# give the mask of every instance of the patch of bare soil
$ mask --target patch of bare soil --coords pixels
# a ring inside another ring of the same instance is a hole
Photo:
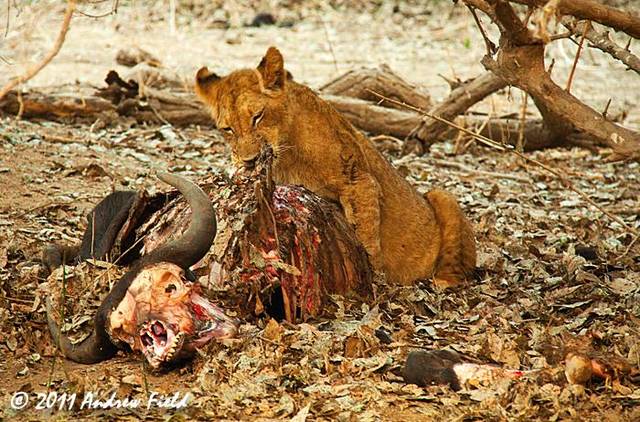
[[[47,242],[79,240],[85,223],[84,215],[112,189],[161,189],[154,172],[168,170],[191,177],[230,170],[229,153],[217,132],[194,127],[144,126],[125,121],[110,126],[18,120],[6,115],[0,123],[0,419],[166,419],[170,414],[180,420],[235,419],[406,420],[477,420],[640,419],[640,384],[632,373],[610,382],[593,380],[584,387],[566,383],[563,361],[566,351],[579,351],[603,359],[624,358],[635,369],[640,365],[640,240],[572,192],[550,174],[520,161],[517,157],[473,145],[462,155],[454,155],[453,141],[435,145],[426,157],[400,156],[398,147],[386,145],[385,154],[420,192],[442,187],[456,195],[474,226],[479,250],[478,279],[463,288],[442,294],[426,284],[394,289],[379,281],[375,303],[365,304],[334,298],[340,310],[335,318],[294,325],[263,319],[244,323],[237,339],[208,345],[196,358],[160,374],[149,370],[138,356],[123,353],[113,360],[94,365],[79,365],[59,358],[48,333],[43,304],[36,300],[36,288],[44,279],[38,253]],[[137,44],[149,50],[177,72],[188,75],[204,64],[221,71],[256,64],[268,44],[279,44],[296,79],[318,86],[352,66],[386,63],[439,98],[447,92],[436,73],[469,77],[481,72],[478,62],[485,49],[470,19],[459,8],[432,6],[395,12],[383,4],[377,9],[337,11],[319,2],[317,8],[292,13],[293,26],[245,28],[234,9],[217,18],[211,8],[194,18],[187,12],[178,13],[176,31],[172,34],[165,8],[136,4],[122,7],[118,16],[97,21],[77,19],[62,54],[30,85],[56,85],[77,79],[98,85],[108,69],[113,69],[116,50],[123,44]],[[526,155],[564,173],[595,202],[640,231],[640,164],[605,162],[606,149],[595,152],[573,149],[539,151]],[[404,384],[395,373],[410,350],[447,348],[514,369],[540,369],[522,378],[456,392],[441,386],[424,388]],[[631,89],[629,74],[596,52],[589,52],[579,68],[573,88],[584,98],[604,106],[609,95],[630,128],[639,124],[640,91]],[[18,43],[28,25],[16,20],[0,52],[18,68],[45,45],[45,24]],[[138,408],[79,409],[79,403],[88,391],[105,401],[111,396],[141,400]],[[76,409],[36,410],[37,393],[77,393]],[[170,410],[148,402],[153,392],[165,396],[191,394],[186,408]],[[519,100],[504,94],[478,106],[498,114],[519,108]],[[566,48],[553,73],[567,76],[575,46],[562,44]],[[48,23],[60,11],[24,10],[21,18]],[[24,410],[11,409],[10,400],[17,391],[29,392],[31,401]]]

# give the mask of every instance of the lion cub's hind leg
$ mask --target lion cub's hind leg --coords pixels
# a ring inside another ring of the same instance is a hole
[[[423,195],[432,206],[441,232],[442,241],[438,261],[434,274],[434,285],[443,288],[452,287],[471,277],[476,266],[476,251],[474,234],[470,223],[464,215],[454,196],[442,190],[435,189]]]

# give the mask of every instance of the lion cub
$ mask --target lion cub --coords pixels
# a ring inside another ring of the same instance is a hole
[[[221,78],[204,67],[197,72],[195,88],[198,95],[210,108],[213,119],[230,144],[235,163],[252,168],[264,142],[270,144],[274,151],[273,175],[277,183],[301,185],[327,199],[339,202],[349,222],[354,224],[357,236],[367,250],[374,268],[384,271],[391,282],[408,284],[418,279],[432,278],[437,285],[443,287],[454,285],[470,276],[476,264],[475,242],[471,227],[453,196],[441,190],[434,190],[422,197],[392,166],[363,134],[356,129],[339,113],[310,89],[289,79],[281,53],[271,46],[256,69],[242,69]]]

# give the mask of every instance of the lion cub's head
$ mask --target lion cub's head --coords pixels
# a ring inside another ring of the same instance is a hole
[[[290,119],[287,109],[285,90],[287,76],[282,55],[276,48],[270,47],[256,69],[245,69],[236,71],[223,78],[211,72],[205,67],[201,68],[196,75],[195,91],[201,100],[210,107],[212,116],[216,124],[232,147],[234,161],[247,167],[253,167],[264,143],[270,144],[276,153],[286,140]]]

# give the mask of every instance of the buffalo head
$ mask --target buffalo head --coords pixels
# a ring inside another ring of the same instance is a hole
[[[100,305],[94,318],[94,329],[90,336],[78,344],[73,344],[67,336],[60,331],[51,296],[47,301],[47,315],[49,328],[55,343],[67,358],[80,363],[95,363],[111,358],[118,349],[117,345],[124,342],[134,350],[141,351],[153,367],[158,367],[193,351],[213,338],[223,338],[233,336],[237,329],[237,322],[224,314],[220,308],[210,302],[204,297],[189,268],[202,259],[209,249],[216,235],[216,216],[208,196],[196,185],[178,176],[167,174],[158,174],[160,179],[175,187],[183,194],[191,209],[192,217],[189,227],[179,238],[171,240],[135,261],[113,287]]]

